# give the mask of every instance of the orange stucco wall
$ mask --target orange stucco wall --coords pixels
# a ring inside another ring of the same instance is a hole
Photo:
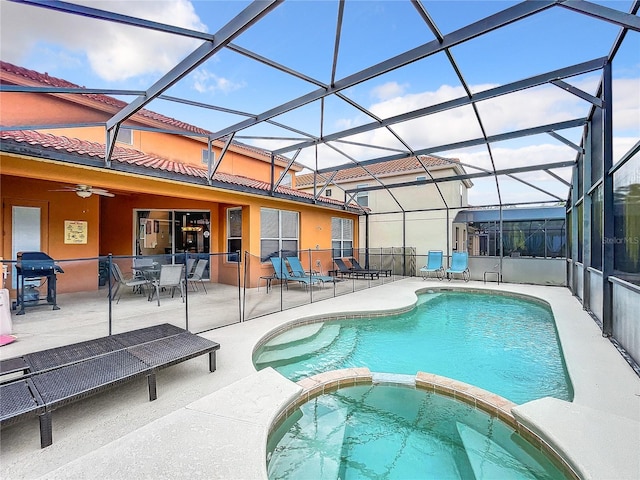
[[[0,94],[2,105],[2,121],[4,125],[35,125],[104,122],[115,113],[115,109],[106,105],[101,105],[102,111],[92,107],[92,102],[79,95],[74,96],[73,102],[66,100],[65,95],[45,95],[4,92]],[[205,168],[206,164],[202,162],[202,150],[207,148],[207,142],[201,138],[182,136],[148,131],[134,130],[132,147],[157,157]],[[227,152],[217,171],[242,176],[269,182],[271,177],[270,161],[262,157],[256,158],[242,154],[233,145]],[[41,130],[55,135],[81,139],[104,144],[106,136],[104,126],[89,127],[57,128]],[[214,144],[213,149],[215,159],[219,159],[221,147]],[[276,180],[283,171],[283,167],[276,164],[275,171]],[[127,123],[134,127],[141,124],[132,118]],[[167,128],[166,124],[157,126]],[[125,147],[130,145],[118,144]]]
[[[65,273],[58,275],[57,291],[61,293],[96,289],[98,285],[98,260],[86,261],[63,261],[69,259],[94,258],[98,256],[99,234],[100,202],[96,196],[86,199],[81,199],[72,193],[49,191],[57,185],[49,182],[12,177],[1,175],[0,180],[0,188],[2,193],[3,213],[3,236],[1,257],[12,260],[12,236],[11,207],[16,206],[33,206],[41,208],[41,230],[47,230],[40,249],[59,262]],[[87,244],[65,244],[65,220],[87,222]],[[10,277],[6,286],[12,285]]]

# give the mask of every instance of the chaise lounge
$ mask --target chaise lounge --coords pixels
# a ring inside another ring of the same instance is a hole
[[[298,257],[287,257],[287,261],[291,269],[291,274],[296,277],[304,277],[308,278],[312,280],[317,280],[323,283],[328,282],[334,282],[338,281],[336,277],[332,276],[319,275],[314,272],[306,272],[303,267]]]
[[[275,278],[283,282],[288,290],[288,282],[291,281],[297,282],[301,284],[306,288],[311,285],[317,284],[320,280],[307,277],[308,276],[295,276],[290,273],[286,264],[282,258],[278,257],[270,257],[275,273]]]
[[[58,408],[119,385],[141,376],[147,376],[150,401],[157,399],[156,371],[207,353],[209,354],[209,369],[212,373],[216,368],[215,354],[221,345],[172,325],[165,324],[32,353],[0,361],[0,427],[28,418],[37,417],[40,423],[41,448],[52,445],[52,412]]]

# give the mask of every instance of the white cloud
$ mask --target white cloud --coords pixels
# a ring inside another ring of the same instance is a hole
[[[2,32],[1,53],[3,60],[19,64],[39,44],[53,44],[87,58],[93,71],[106,81],[118,81],[142,75],[165,73],[201,43],[200,41],[140,28],[131,27],[111,22],[94,20],[76,15],[63,14],[42,8],[36,8],[2,1]],[[83,5],[191,29],[205,31],[206,27],[199,19],[191,3],[187,0],[143,1],[115,1],[94,0],[75,2]]]
[[[384,100],[400,96],[403,94],[407,87],[407,84],[399,84],[396,82],[388,82],[384,84],[376,87],[371,90],[371,96],[380,100]]]
[[[243,88],[246,84],[243,82],[234,82],[226,78],[219,76],[212,72],[203,68],[199,68],[192,74],[193,88],[200,93],[214,93],[221,92],[225,94]]]

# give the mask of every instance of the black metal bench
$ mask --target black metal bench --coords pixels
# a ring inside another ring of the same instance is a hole
[[[52,445],[52,430],[51,415],[54,410],[60,407],[122,384],[141,376],[147,376],[150,401],[157,399],[156,372],[161,369],[209,353],[209,369],[212,373],[216,368],[215,354],[221,345],[169,324],[156,326],[32,353],[0,362],[0,373],[5,374],[22,372],[22,376],[0,384],[0,425],[4,426],[29,417],[38,417],[40,422],[41,448]]]

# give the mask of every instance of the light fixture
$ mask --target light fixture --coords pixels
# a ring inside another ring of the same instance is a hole
[[[76,190],[77,197],[78,196],[82,198],[89,198],[92,194],[92,192],[91,191],[83,190]]]

